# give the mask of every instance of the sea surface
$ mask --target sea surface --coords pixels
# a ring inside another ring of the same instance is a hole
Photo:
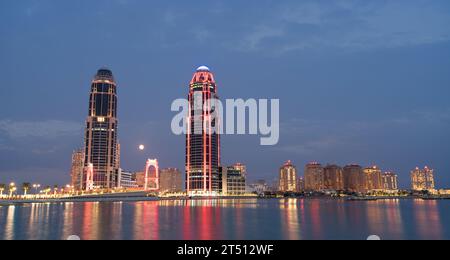
[[[268,200],[250,199],[227,199],[223,200],[174,200],[138,202],[101,202],[29,204],[10,206],[0,206],[0,240],[20,239],[25,240],[64,240],[73,235],[77,236],[84,240],[209,240],[310,240],[349,239],[364,240],[373,234],[385,240],[409,239],[414,240],[431,240],[450,239],[450,201],[429,201],[409,199],[377,201],[351,201],[327,199],[272,199]]]

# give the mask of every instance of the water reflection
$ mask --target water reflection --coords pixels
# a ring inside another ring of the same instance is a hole
[[[5,229],[5,240],[10,240],[14,239],[14,226],[15,218],[14,218],[16,206],[11,206],[9,207],[8,207],[6,220]]]
[[[389,234],[390,239],[396,240],[401,239],[405,237],[403,226],[404,225],[402,220],[400,200],[396,199],[391,200],[377,201],[371,201],[366,204],[366,208],[368,231],[368,235],[372,235],[374,234],[383,237],[387,234]]]
[[[157,203],[153,202],[139,202],[135,207],[134,231],[134,235],[133,239],[144,240],[159,240],[159,208]]]
[[[363,239],[372,234],[380,235],[384,239],[449,239],[449,221],[442,221],[450,218],[450,207],[441,207],[447,201],[399,200],[393,200],[366,202],[348,202],[340,200],[301,199],[264,200],[245,199],[243,200],[172,200],[141,202],[32,204],[28,205],[0,207],[0,239],[65,239],[71,235],[77,235],[85,240],[108,239],[134,239],[143,240],[176,239],[192,240],[229,239],[243,240],[248,239],[284,239],[288,240],[311,239]]]
[[[443,239],[442,229],[442,224],[440,214],[438,207],[438,201],[426,200],[428,201],[420,200],[415,200],[413,204],[414,217],[417,224],[416,226],[416,230],[418,237],[422,237],[428,240],[438,240]],[[450,218],[446,218],[447,220]]]
[[[316,240],[321,239],[322,235],[321,212],[321,204],[322,204],[320,200],[315,199],[310,201],[309,209],[309,217],[312,229],[312,239]]]
[[[402,220],[402,216],[400,208],[400,202],[398,199],[395,199],[391,200],[385,201],[385,219],[386,217],[385,226],[385,233],[389,232],[392,233],[393,239],[397,239],[397,240],[401,239],[405,237],[404,230],[404,224]]]
[[[203,199],[196,200],[165,200],[159,201],[159,206],[172,207],[185,207],[183,206],[192,207],[213,207],[234,208],[258,208],[260,205],[258,199],[231,199],[223,200],[215,199],[211,200]]]
[[[301,240],[300,233],[300,228],[299,217],[298,204],[297,206],[298,200],[296,199],[285,199],[280,201],[281,224],[282,225],[283,233],[287,234],[287,240]]]

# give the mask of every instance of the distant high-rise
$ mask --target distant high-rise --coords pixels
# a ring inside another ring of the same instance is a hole
[[[364,173],[362,167],[359,165],[348,165],[343,168],[344,185],[344,190],[351,192],[363,192],[365,191],[365,187],[364,183],[365,183]]]
[[[337,191],[342,190],[344,189],[343,178],[343,173],[342,168],[336,165],[329,165],[324,168],[324,188],[327,190],[333,190]]]
[[[190,83],[188,101],[189,99],[188,129],[186,137],[186,189],[189,194],[209,195],[220,192],[221,181],[219,176],[220,158],[220,134],[213,130],[220,122],[214,116],[214,101],[218,99],[217,88],[213,73],[207,67],[203,66],[197,69]]]
[[[183,180],[181,172],[178,169],[174,168],[169,168],[165,169],[162,169],[160,175],[159,182],[160,180],[160,192],[163,193],[173,193],[182,192],[183,190]]]
[[[249,185],[250,189],[258,194],[262,194],[270,191],[270,187],[265,180],[259,180],[254,183]]]
[[[297,172],[296,168],[292,163],[291,161],[287,161],[280,169],[279,178],[279,191],[284,192],[297,192]]]
[[[417,191],[427,191],[433,190],[435,189],[434,170],[430,169],[431,168],[426,167],[422,170],[417,167],[416,169],[411,172],[411,176],[412,190]]]
[[[382,190],[383,189],[382,180],[382,172],[378,166],[371,166],[373,167],[368,167],[364,169],[365,187],[366,191]]]
[[[382,173],[382,177],[383,189],[386,191],[398,191],[398,177],[395,173],[391,172],[387,172],[383,174]]]
[[[304,192],[305,190],[305,181],[303,177],[298,177],[297,180],[297,192]]]
[[[84,150],[75,150],[72,155],[71,177],[71,184],[75,190],[81,190],[82,188],[82,181],[83,177],[84,163],[85,157]]]
[[[97,73],[92,82],[91,87],[89,106],[89,114],[86,122],[85,141],[85,159],[84,163],[85,169],[85,174],[89,169],[91,163],[93,167],[93,185],[95,188],[110,189],[118,187],[118,176],[120,164],[120,147],[118,142],[117,95],[117,86],[112,73],[109,69],[101,68]],[[85,175],[83,182],[83,189],[87,188]]]
[[[314,162],[310,163],[305,166],[305,190],[308,191],[321,191],[325,189],[324,186],[324,170],[321,164]]]

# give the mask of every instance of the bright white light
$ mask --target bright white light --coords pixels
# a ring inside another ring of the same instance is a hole
[[[201,66],[196,70],[199,71],[210,71],[210,69],[206,66]]]
[[[139,150],[141,151],[145,150],[145,146],[143,145],[139,145]]]

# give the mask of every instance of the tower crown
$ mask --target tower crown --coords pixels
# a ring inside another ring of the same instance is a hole
[[[215,81],[214,76],[210,69],[206,66],[200,66],[196,71],[191,81],[191,84],[200,83],[210,83],[215,84]]]
[[[96,75],[95,76],[94,80],[107,80],[113,82],[114,82],[114,77],[112,71],[107,68],[102,68],[98,70]]]
[[[206,66],[199,66],[201,67],[197,68],[197,72],[201,71],[205,71],[210,72],[210,69]]]

